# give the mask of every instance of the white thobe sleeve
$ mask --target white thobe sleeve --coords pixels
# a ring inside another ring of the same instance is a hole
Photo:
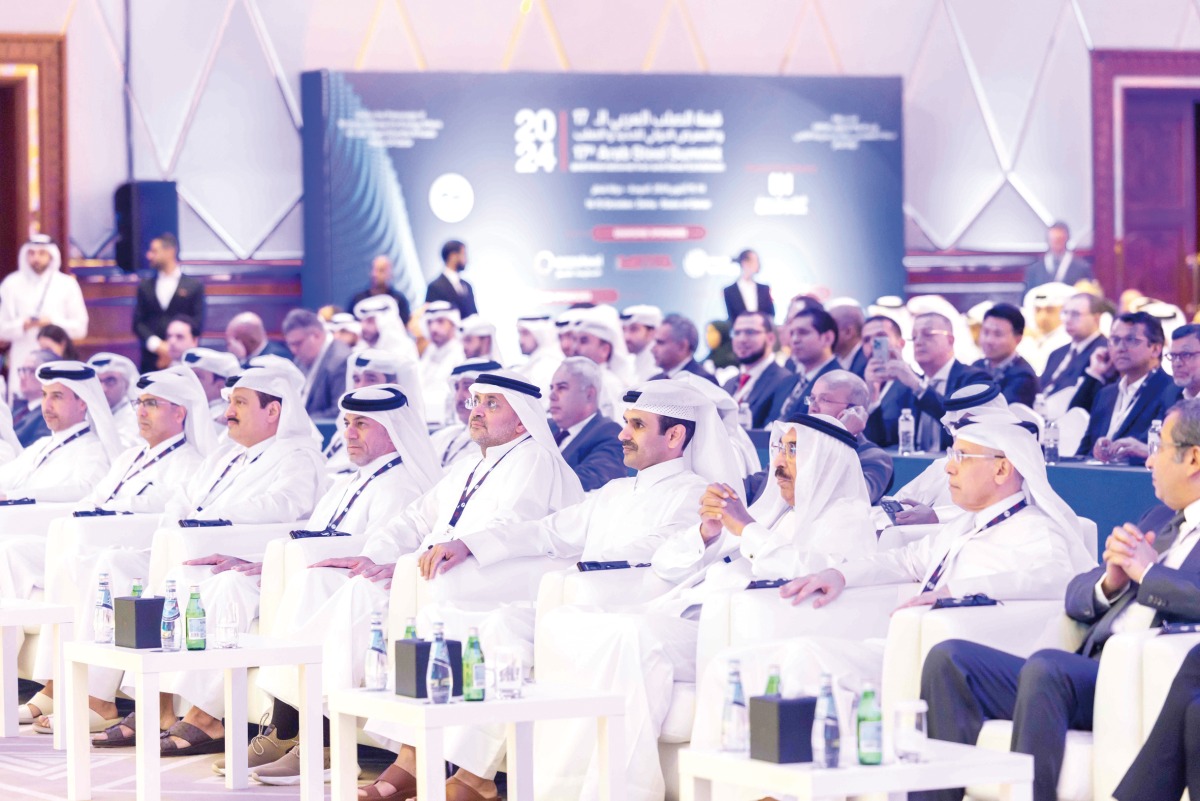
[[[652,568],[659,578],[674,583],[678,583],[698,572],[716,559],[721,551],[721,545],[729,534],[725,531],[706,546],[698,523],[693,522],[685,528],[676,531],[657,547],[650,561]]]
[[[89,317],[80,287],[77,280],[72,276],[62,276],[68,280],[60,280],[56,282],[59,286],[58,291],[62,293],[62,303],[63,317],[53,321],[63,328],[73,340],[77,341],[86,337],[89,323]]]
[[[845,577],[847,587],[918,582],[924,577],[936,552],[940,556],[946,549],[944,531],[938,535],[925,537],[898,548],[881,551],[866,557],[849,561],[835,567]],[[934,542],[940,543],[936,548]]]
[[[437,521],[439,509],[439,492],[444,482],[440,482],[415,500],[394,518],[382,525],[372,527],[367,533],[367,540],[361,554],[378,564],[394,564],[400,556],[417,550],[424,539],[433,529]]]
[[[579,557],[583,552],[593,512],[604,496],[603,491],[587,495],[583,501],[560,510],[540,519],[500,527],[492,526],[462,535],[460,538],[483,567],[508,559],[539,555],[563,558]]]
[[[43,503],[75,502],[87,495],[95,485],[104,475],[108,465],[102,461],[77,460],[62,478],[49,485],[28,489],[19,489],[14,493],[14,497],[27,497]]]
[[[8,494],[28,472],[32,469],[34,457],[35,445],[25,450],[12,461],[0,466],[0,492]]]
[[[15,288],[14,281],[19,275],[15,273],[10,277],[14,280],[5,279],[0,285],[0,340],[7,342],[13,342],[21,338],[24,333],[23,322],[14,293]]]

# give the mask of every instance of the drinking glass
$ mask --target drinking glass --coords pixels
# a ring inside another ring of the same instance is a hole
[[[239,611],[237,605],[231,602],[225,602],[217,611],[215,618],[215,647],[219,649],[232,649],[238,647],[240,627]]]
[[[927,720],[928,706],[924,700],[913,700],[896,703],[894,717],[895,749],[896,757],[899,762],[914,763],[924,761],[927,756]]]

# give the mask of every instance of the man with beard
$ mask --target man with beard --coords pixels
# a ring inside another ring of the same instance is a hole
[[[467,266],[467,249],[464,243],[453,239],[444,244],[441,255],[444,265],[443,273],[428,284],[425,302],[430,303],[441,301],[449,303],[458,311],[460,318],[466,318],[477,313],[477,309],[471,285],[460,277]]]
[[[432,424],[440,425],[451,419],[448,389],[448,380],[452,370],[466,358],[462,345],[457,336],[461,316],[453,304],[443,301],[437,301],[427,305],[421,320],[428,342],[420,357],[419,372],[427,421]]]
[[[655,330],[663,323],[663,313],[658,307],[649,305],[636,305],[625,308],[620,317],[627,349],[634,359],[634,378],[637,383],[646,381],[659,371],[651,347],[655,340]]]
[[[381,295],[387,295],[393,298],[397,305],[398,313],[403,325],[407,326],[411,313],[407,298],[401,293],[395,290],[392,285],[393,265],[389,256],[382,254],[374,258],[371,265],[369,287],[355,295],[352,299],[347,308],[354,309],[358,303],[369,298]]]
[[[545,396],[549,396],[551,379],[564,357],[557,335],[556,327],[552,319],[547,315],[533,315],[517,318],[517,331],[520,348],[525,360],[512,368],[542,390]]]
[[[763,312],[746,312],[735,318],[732,333],[733,350],[739,364],[739,375],[729,380],[723,387],[739,405],[745,403],[751,411],[752,428],[761,429],[767,423],[776,390],[792,376],[789,372],[774,362],[776,335],[774,322],[770,316]]]
[[[204,285],[197,279],[183,275],[178,259],[179,240],[172,233],[164,233],[151,240],[145,259],[155,271],[155,276],[144,278],[138,285],[133,316],[133,330],[141,342],[140,370],[144,372],[167,367],[172,361],[167,339],[169,322],[183,314],[195,323],[195,328],[202,329],[206,311]]]

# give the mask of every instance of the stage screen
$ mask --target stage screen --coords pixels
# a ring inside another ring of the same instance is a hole
[[[732,258],[745,247],[758,250],[763,268],[758,280],[771,285],[780,319],[792,294],[814,286],[865,300],[903,290],[902,89],[900,78],[695,76],[685,75],[374,73],[320,71],[303,75],[306,247],[303,288],[306,305],[346,304],[351,294],[365,287],[369,262],[378,253],[389,253],[397,265],[395,285],[416,304],[424,300],[425,284],[441,271],[440,248],[446,239],[468,244],[468,280],[474,285],[480,312],[505,329],[519,314],[557,313],[571,303],[652,304],[689,316],[700,325],[725,316],[721,290],[739,275]]]

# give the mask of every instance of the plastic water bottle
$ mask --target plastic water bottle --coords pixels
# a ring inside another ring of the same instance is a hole
[[[898,424],[899,451],[901,455],[911,455],[915,449],[915,421],[911,409],[902,409]]]
[[[469,632],[467,645],[462,657],[463,666],[463,697],[465,701],[473,702],[485,700],[486,685],[486,673],[484,657],[479,641],[477,629],[471,626]]]
[[[743,429],[750,430],[753,426],[753,418],[752,411],[748,403],[743,402],[738,405],[738,423]]]
[[[726,697],[723,714],[721,740],[721,751],[744,752],[749,748],[748,735],[749,724],[747,708],[740,675],[740,661],[730,659]]]
[[[166,585],[166,598],[164,603],[161,624],[161,650],[171,652],[180,650],[182,642],[180,626],[180,615],[176,592],[176,585],[174,580],[167,580]]]
[[[136,598],[142,598],[144,590],[143,583],[143,578],[137,577],[132,580],[130,592],[131,597]]]
[[[1044,393],[1038,393],[1035,397],[1032,410],[1044,419],[1046,416],[1046,398]]]
[[[100,573],[95,607],[94,622],[95,643],[112,643],[114,633],[113,610],[113,604],[110,586],[109,573]]]
[[[367,690],[376,691],[385,690],[388,677],[387,658],[387,651],[383,632],[382,613],[373,613],[370,618],[371,634],[370,643],[365,660],[365,672],[364,685]]]
[[[780,670],[779,666],[774,664],[769,666],[768,673],[768,679],[764,695],[768,697],[782,697],[781,688]]]
[[[189,601],[184,615],[185,641],[187,650],[206,650],[206,613],[202,604],[198,585],[191,585],[189,591]]]
[[[840,727],[833,690],[831,674],[825,673],[821,677],[821,687],[816,706],[812,734],[812,749],[814,766],[825,768],[838,768],[840,749]]]
[[[882,761],[882,715],[876,692],[872,683],[865,682],[858,707],[857,720],[858,760],[861,765],[879,765]]]
[[[437,704],[444,704],[449,702],[453,687],[453,676],[447,646],[444,639],[443,623],[434,623],[434,639],[431,647],[426,676],[426,687],[428,696],[431,702]]]
[[[1042,445],[1045,463],[1048,465],[1054,465],[1059,459],[1059,431],[1054,421],[1048,421],[1045,426],[1042,436]]]
[[[417,640],[416,621],[414,617],[408,617],[406,623],[403,640]]]
[[[1152,421],[1148,430],[1147,442],[1148,448],[1148,457],[1156,455],[1161,446],[1161,442],[1162,420],[1156,419]]]

